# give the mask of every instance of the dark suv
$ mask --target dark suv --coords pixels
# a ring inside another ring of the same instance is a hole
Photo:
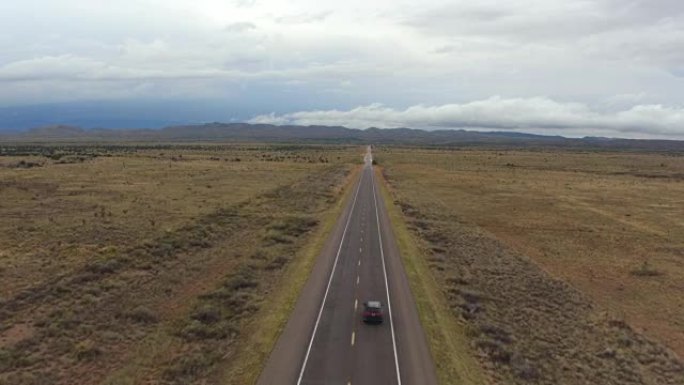
[[[367,323],[383,323],[383,312],[382,305],[380,301],[369,301],[364,303],[363,321]]]

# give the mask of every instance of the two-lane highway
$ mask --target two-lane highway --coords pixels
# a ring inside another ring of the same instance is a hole
[[[418,317],[381,197],[376,188],[370,147],[365,157],[365,164],[353,195],[323,251],[295,307],[293,314],[275,347],[258,382],[260,384],[295,384],[299,385],[326,384],[436,384],[434,367]],[[385,321],[379,325],[367,325],[362,322],[363,303],[370,300],[378,300],[384,305]]]
[[[401,384],[396,353],[396,346],[392,323],[391,302],[387,292],[387,280],[381,247],[372,170],[372,158],[368,153],[351,214],[346,225],[346,232],[340,246],[319,313],[300,372],[297,384]],[[378,300],[385,304],[386,322],[380,325],[364,325],[361,320],[363,301]]]

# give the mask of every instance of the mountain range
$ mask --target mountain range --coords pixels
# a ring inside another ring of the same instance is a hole
[[[684,151],[684,141],[607,138],[599,137],[569,138],[558,136],[549,136],[512,132],[487,132],[460,130],[438,130],[430,131],[406,128],[382,129],[378,128],[354,129],[338,126],[310,126],[231,123],[216,123],[171,126],[160,129],[86,129],[74,126],[57,125],[34,128],[24,132],[0,134],[0,142],[39,142],[122,141],[203,142],[207,141],[234,142],[281,142],[394,144],[411,145],[457,146],[479,145],[502,146],[512,145],[526,147],[568,147],[646,149]]]

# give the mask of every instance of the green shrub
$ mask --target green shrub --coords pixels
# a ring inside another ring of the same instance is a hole
[[[640,267],[629,272],[631,275],[643,277],[649,277],[660,276],[664,274],[663,272],[654,268],[648,261],[644,261]]]
[[[101,349],[91,340],[84,340],[76,344],[74,348],[74,353],[77,359],[81,361],[89,361],[99,357],[102,353]]]
[[[138,323],[149,324],[158,323],[158,318],[155,312],[148,308],[144,306],[138,306],[126,314],[127,318],[128,318]]]

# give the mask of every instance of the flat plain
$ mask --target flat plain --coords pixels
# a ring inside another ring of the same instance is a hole
[[[254,383],[349,193],[365,149],[356,146],[239,144],[83,144],[75,145],[6,144],[0,150],[0,384],[241,384]],[[393,146],[373,149],[389,210],[441,383],[482,384],[684,384],[684,154],[672,152],[438,149]]]
[[[252,382],[285,320],[316,252],[339,211],[342,197],[362,154],[360,147],[272,145],[92,145],[14,145],[2,145],[0,160],[0,380],[0,384],[175,384]]]
[[[395,204],[399,206],[433,278],[437,281],[453,313],[460,321],[460,332],[470,343],[494,383],[683,383],[684,371],[680,358],[684,353],[684,156],[680,153],[647,153],[614,151],[433,149],[387,147],[374,150]]]

